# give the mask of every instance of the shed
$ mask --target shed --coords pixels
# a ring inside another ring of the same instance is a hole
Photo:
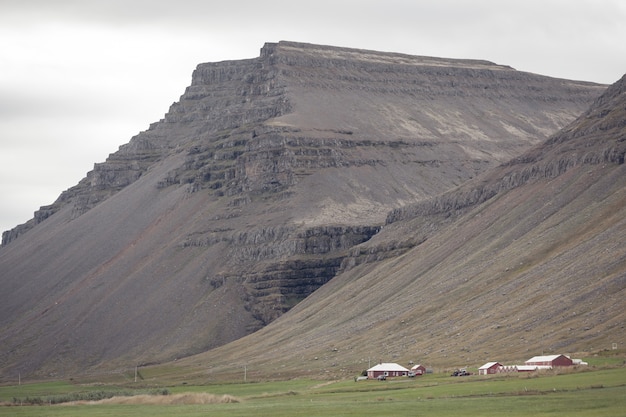
[[[388,377],[403,376],[407,376],[409,371],[408,369],[398,364],[394,363],[381,363],[367,370],[368,379],[375,379],[382,375]]]
[[[479,368],[478,370],[479,375],[495,374],[498,373],[503,366],[498,362],[488,362]]]
[[[422,375],[426,373],[426,367],[420,364],[419,364],[412,366],[410,370],[415,373],[416,377],[418,375]]]
[[[530,359],[525,362],[526,365],[532,365],[542,367],[572,366],[573,362],[571,358],[561,354],[558,355],[536,356]]]

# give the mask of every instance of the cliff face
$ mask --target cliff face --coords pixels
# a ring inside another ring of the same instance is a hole
[[[388,211],[455,187],[489,168],[518,155],[574,119],[604,90],[603,86],[537,76],[483,61],[441,59],[282,42],[263,46],[259,58],[198,65],[190,85],[161,121],[134,137],[49,206],[42,207],[31,221],[3,234],[0,263],[4,288],[0,301],[2,355],[0,367],[28,371],[68,372],[75,367],[112,367],[128,362],[158,361],[196,352],[234,340],[268,324],[336,275],[352,248],[374,236],[385,223]],[[401,251],[405,243],[390,246]]]

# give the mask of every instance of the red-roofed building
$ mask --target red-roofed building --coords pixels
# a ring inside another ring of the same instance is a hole
[[[550,355],[546,356],[536,356],[526,361],[525,365],[531,366],[546,367],[571,366],[573,365],[573,360],[565,355]]]
[[[418,365],[414,365],[410,370],[417,376],[422,375],[426,373],[426,367],[420,364],[416,364]]]
[[[479,375],[495,374],[499,372],[504,367],[498,362],[489,362],[479,368],[478,370]]]

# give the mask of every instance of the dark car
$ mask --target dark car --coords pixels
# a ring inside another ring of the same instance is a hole
[[[456,370],[450,375],[453,376],[468,376],[473,375],[470,373],[466,371],[468,370],[462,369],[458,370]]]

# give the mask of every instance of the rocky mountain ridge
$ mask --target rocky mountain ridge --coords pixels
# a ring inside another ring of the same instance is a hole
[[[0,257],[5,295],[0,301],[0,314],[7,319],[0,329],[0,368],[37,372],[63,372],[76,367],[108,367],[131,361],[161,361],[216,347],[264,327],[350,266],[345,263],[356,246],[376,237],[390,210],[436,195],[522,153],[574,119],[606,88],[595,84],[542,77],[483,61],[439,59],[285,42],[265,45],[258,58],[198,65],[190,86],[162,119],[131,139],[50,206],[43,207],[30,222],[4,234]],[[414,244],[402,243],[389,243],[397,254]]]

